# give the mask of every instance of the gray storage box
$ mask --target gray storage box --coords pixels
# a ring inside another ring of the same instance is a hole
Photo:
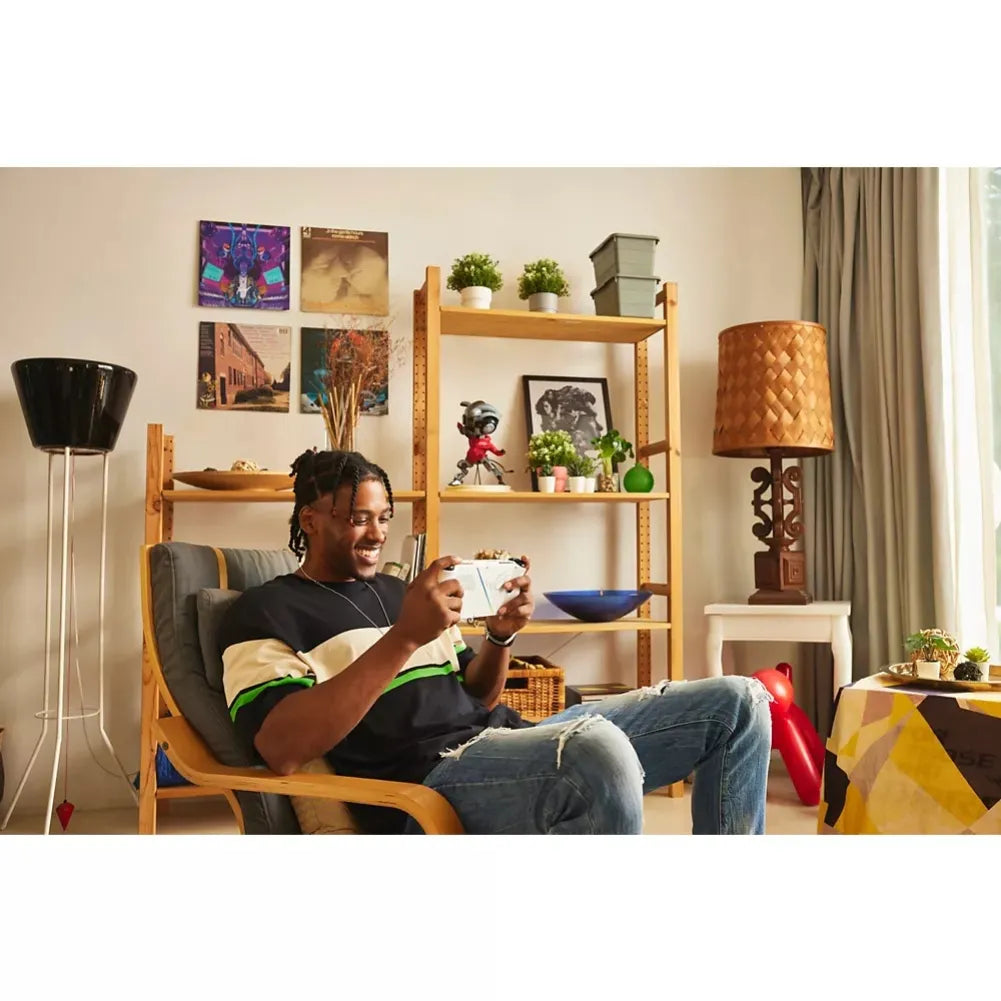
[[[656,296],[660,283],[660,278],[628,275],[615,275],[590,293],[594,301],[596,314],[600,316],[617,316],[654,317]]]
[[[600,287],[614,275],[645,277],[653,277],[655,247],[660,238],[654,236],[620,233],[613,233],[602,242],[589,256],[593,263],[596,287]]]

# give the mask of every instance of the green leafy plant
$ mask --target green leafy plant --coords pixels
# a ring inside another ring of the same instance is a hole
[[[553,293],[559,296],[565,296],[569,294],[570,289],[565,277],[556,261],[549,259],[541,259],[526,264],[518,282],[519,298],[526,301],[534,293]]]
[[[568,466],[577,454],[571,437],[568,432],[561,430],[537,432],[530,437],[527,458],[529,471],[538,471],[539,475],[547,476],[552,475],[553,466]]]
[[[972,647],[965,652],[964,656],[966,660],[978,664],[982,664],[989,661],[990,655],[987,649],[979,647]]]
[[[485,287],[496,293],[504,284],[496,261],[486,254],[474,252],[455,259],[446,284],[448,289],[456,291],[475,286]]]
[[[590,476],[594,473],[596,466],[596,461],[589,456],[580,453],[576,453],[566,463],[569,476],[581,476],[586,477]]]
[[[617,430],[613,428],[601,436],[591,439],[591,444],[596,448],[605,476],[611,476],[613,471],[613,465],[624,460],[628,457],[633,457],[633,445],[622,437]]]

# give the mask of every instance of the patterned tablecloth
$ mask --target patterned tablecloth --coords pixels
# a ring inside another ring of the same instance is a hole
[[[831,736],[827,743],[818,824],[818,833],[945,834],[1001,834],[1001,693],[936,690],[885,675],[874,675],[840,691]]]

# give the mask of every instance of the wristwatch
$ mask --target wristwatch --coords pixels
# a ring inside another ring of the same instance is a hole
[[[508,647],[512,645],[516,638],[517,632],[505,639],[497,637],[487,628],[485,626],[485,639],[494,645],[500,647]]]

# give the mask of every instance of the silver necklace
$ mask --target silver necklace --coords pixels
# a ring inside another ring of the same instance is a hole
[[[350,598],[317,580],[310,575],[301,566],[297,569],[304,577],[313,583],[346,601],[355,608],[357,612],[383,635],[386,628],[390,628],[392,623],[385,607],[377,591],[366,581],[361,581],[375,596],[386,620],[386,627],[381,627],[363,610]]]

